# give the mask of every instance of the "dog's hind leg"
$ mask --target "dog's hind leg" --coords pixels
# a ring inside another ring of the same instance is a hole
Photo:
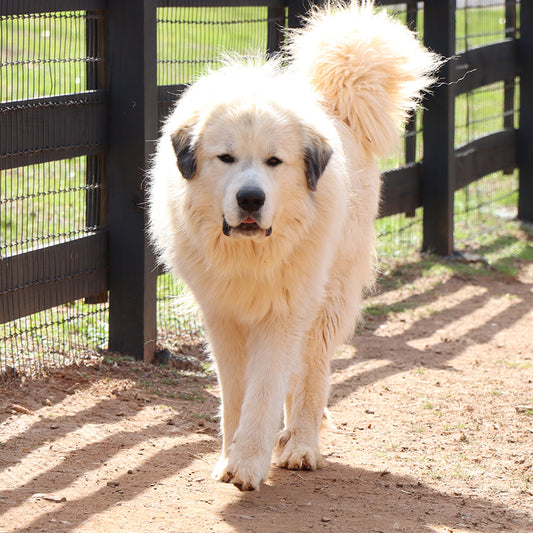
[[[324,462],[319,449],[319,433],[322,426],[330,426],[326,417],[326,408],[329,391],[330,359],[336,347],[353,327],[354,320],[349,320],[358,314],[360,289],[356,277],[352,275],[350,281],[355,285],[353,291],[347,291],[353,298],[346,298],[340,290],[336,292],[337,296],[324,305],[323,309],[308,334],[302,355],[302,365],[296,382],[286,398],[285,411],[285,429],[279,433],[276,448],[278,466],[290,469],[314,470],[323,466]]]
[[[320,429],[323,419],[329,391],[329,351],[335,347],[322,336],[321,331],[310,335],[304,348],[301,372],[291,392],[287,395],[285,409],[285,429],[278,434],[276,450],[278,457],[277,465],[289,469],[314,470],[323,466],[324,462],[319,450],[318,442]]]

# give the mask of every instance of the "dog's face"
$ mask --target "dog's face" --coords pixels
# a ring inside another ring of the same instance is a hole
[[[266,239],[276,230],[277,222],[300,218],[298,212],[307,206],[332,155],[332,150],[324,139],[290,113],[263,102],[259,105],[242,102],[236,102],[231,105],[226,104],[214,109],[204,120],[172,132],[171,138],[181,176],[187,181],[188,198],[193,216],[204,216],[207,221],[216,225],[227,238],[260,240]]]

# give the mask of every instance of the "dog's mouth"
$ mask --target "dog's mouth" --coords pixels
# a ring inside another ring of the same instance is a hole
[[[223,234],[227,236],[236,237],[259,237],[263,236],[267,237],[272,234],[272,227],[265,229],[260,226],[255,219],[249,216],[242,221],[238,226],[230,226],[224,217],[223,224]]]

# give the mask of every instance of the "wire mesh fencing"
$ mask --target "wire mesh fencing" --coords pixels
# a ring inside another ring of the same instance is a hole
[[[455,213],[454,236],[457,249],[476,250],[491,235],[496,238],[495,233],[505,222],[517,218],[518,184],[518,172],[512,168],[492,173],[455,192]],[[455,146],[459,147],[482,137],[507,129],[518,128],[519,108],[519,80],[513,77],[472,90],[456,97]],[[517,39],[520,33],[519,22],[520,2],[501,0],[465,0],[458,3],[456,14],[457,39],[456,48],[458,53],[500,42],[506,39]]]
[[[157,82],[159,86],[169,87],[169,94],[175,96],[186,86],[207,70],[218,68],[223,54],[264,55],[274,52],[278,49],[282,39],[279,29],[286,25],[286,9],[263,6],[204,7],[195,2],[181,2],[179,7],[162,7],[157,9]],[[158,276],[158,349],[168,348],[178,352],[181,346],[202,338],[203,330],[199,313],[190,294],[184,284],[167,273]]]
[[[272,52],[277,40],[276,24],[280,27],[285,26],[285,9],[274,9],[264,6],[222,7],[198,7],[197,2],[186,2],[190,6],[158,8],[158,85],[177,85],[189,83],[209,68],[216,68],[220,63],[221,54],[236,53],[245,55],[268,52],[270,46]]]
[[[104,2],[90,0],[91,10],[69,10],[69,1],[28,1],[32,13],[21,13],[17,3],[8,0],[0,13],[0,257],[2,264],[0,287],[0,377],[43,373],[50,367],[92,358],[107,347],[110,338],[106,248],[109,225],[109,120],[107,42],[109,21]],[[243,6],[243,2],[229,2],[232,6],[180,0],[164,0],[156,10],[157,77],[159,114],[163,117],[184,88],[208,68],[218,68],[221,53],[276,53],[284,41],[283,27],[292,17],[285,3],[274,1]],[[477,246],[477,239],[516,214],[518,179],[512,168],[485,176],[455,192],[455,239],[458,246],[468,249]],[[454,142],[456,151],[497,132],[518,128],[519,81],[513,77],[459,93],[455,98],[455,125]],[[457,55],[519,37],[520,2],[508,0],[457,0],[455,14]],[[184,343],[197,342],[203,335],[201,320],[182,282],[162,273],[157,280],[157,347],[178,350]],[[423,218],[419,189],[409,208],[384,210],[393,214],[377,220],[378,252],[382,258],[409,257],[422,248]],[[422,110],[409,121],[406,132],[394,153],[379,165],[386,175],[410,166],[418,180],[424,158]],[[411,0],[402,2],[385,1],[386,8],[424,39],[424,3]]]
[[[381,218],[376,221],[377,245],[378,256],[382,259],[391,259],[410,255],[422,247],[422,209],[418,208],[407,212],[399,213]],[[394,149],[386,160],[378,162],[383,172],[410,164],[420,162],[423,158],[423,143],[422,110],[419,110],[407,123],[405,131],[398,146]],[[386,8],[389,13],[418,34],[419,39],[423,41],[423,20],[424,12],[422,2],[412,2],[393,3],[387,2]]]
[[[518,172],[512,168],[490,174],[456,191],[454,201],[454,238],[457,249],[472,249],[478,246],[479,236],[488,234],[495,229],[501,227],[502,222],[517,218]],[[460,148],[477,139],[505,129],[518,128],[519,108],[519,79],[511,78],[471,90],[455,97],[455,147]],[[520,3],[513,0],[457,0],[455,15],[457,53],[519,37]],[[386,217],[377,221],[378,253],[383,258],[408,256],[422,248],[423,209],[419,208],[410,213],[402,213]],[[383,172],[412,161],[421,161],[423,157],[423,134],[421,116],[419,112],[417,118],[406,132],[402,144],[381,166]],[[423,37],[424,33],[423,21],[424,11],[422,2],[388,5],[387,9]],[[463,76],[468,77],[477,67],[473,66]],[[413,156],[408,157],[410,143]]]
[[[60,297],[70,281],[83,284],[91,270],[106,267],[90,265],[91,246],[82,255],[65,258],[58,245],[74,242],[102,231],[104,223],[105,172],[101,155],[70,156],[92,141],[86,138],[80,142],[91,125],[85,121],[104,124],[106,118],[98,111],[86,115],[84,123],[48,121],[48,111],[75,107],[87,100],[95,70],[104,60],[98,53],[96,37],[91,30],[95,21],[104,16],[82,11],[49,13],[40,11],[46,6],[37,2],[35,13],[0,16],[0,118],[9,137],[3,135],[0,174],[0,258],[10,263],[11,267],[3,270],[0,291],[5,300],[0,328],[0,376],[30,375],[44,372],[46,368],[71,363],[94,355],[95,350],[107,345],[107,303],[90,303],[85,297],[67,303],[69,296]],[[67,270],[61,268],[66,262],[70,264]]]

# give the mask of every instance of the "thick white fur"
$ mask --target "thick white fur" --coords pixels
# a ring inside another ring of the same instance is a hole
[[[205,75],[187,90],[164,125],[150,177],[150,230],[161,260],[188,283],[202,309],[222,391],[223,452],[213,476],[245,490],[257,489],[267,475],[284,405],[286,425],[277,438],[278,465],[292,469],[315,469],[323,464],[317,441],[328,394],[329,361],[334,349],[354,331],[363,288],[373,282],[373,224],[378,211],[380,180],[374,157],[384,155],[398,137],[398,127],[428,84],[437,59],[421,47],[410,32],[368,4],[353,4],[347,7],[332,6],[313,12],[305,28],[291,37],[289,67],[282,67],[281,59],[269,61],[230,59],[223,68]],[[232,229],[231,235],[223,234],[223,219],[233,228],[243,219],[234,196],[244,184],[263,188],[266,200],[257,218],[258,230],[245,235]],[[314,190],[307,183],[303,154],[308,146],[331,148],[332,155]],[[171,140],[176,131],[191,141],[197,165],[193,176],[186,180],[178,170],[176,153]],[[230,153],[235,161],[228,165],[217,156]],[[265,163],[272,156],[282,161],[277,167]]]

